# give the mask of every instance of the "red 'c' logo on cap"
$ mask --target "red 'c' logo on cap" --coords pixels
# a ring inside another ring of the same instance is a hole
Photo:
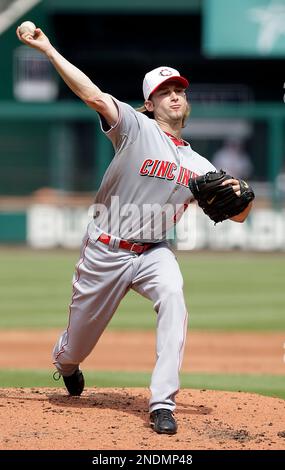
[[[170,76],[172,75],[172,71],[168,69],[162,69],[159,74],[163,76]]]

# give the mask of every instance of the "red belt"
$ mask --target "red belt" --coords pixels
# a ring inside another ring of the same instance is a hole
[[[135,253],[140,254],[149,249],[154,245],[152,243],[144,244],[133,243],[129,242],[126,240],[120,240],[118,247]],[[104,233],[102,233],[98,239],[98,240],[107,245],[109,245],[111,238],[111,236]]]

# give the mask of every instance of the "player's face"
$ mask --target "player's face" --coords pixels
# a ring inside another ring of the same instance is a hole
[[[159,120],[177,122],[182,121],[183,118],[187,109],[187,103],[186,99],[185,90],[179,83],[171,82],[162,85],[159,89],[155,91],[151,97],[151,101],[155,118]]]

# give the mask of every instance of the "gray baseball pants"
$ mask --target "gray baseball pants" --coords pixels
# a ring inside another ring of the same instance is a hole
[[[71,302],[68,327],[62,334],[54,348],[53,357],[55,366],[62,375],[69,376],[76,370],[81,362],[90,354],[116,310],[121,300],[131,288],[153,302],[153,307],[157,314],[156,353],[157,357],[151,380],[150,412],[160,408],[175,409],[175,396],[179,389],[179,375],[183,354],[187,328],[187,313],[183,293],[183,282],[181,273],[174,254],[165,242],[159,243],[147,251],[139,255],[135,253],[116,248],[116,239],[112,240],[109,246],[97,240],[86,235],[81,248],[81,256],[77,265],[73,281],[73,293]]]

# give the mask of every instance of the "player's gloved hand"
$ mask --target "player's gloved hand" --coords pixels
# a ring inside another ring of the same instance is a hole
[[[241,213],[255,197],[254,193],[251,187],[243,180],[234,178],[222,170],[215,172],[209,172],[204,175],[194,178],[190,178],[189,183],[189,187],[194,197],[197,201],[199,205],[208,216],[216,223],[233,217]]]

